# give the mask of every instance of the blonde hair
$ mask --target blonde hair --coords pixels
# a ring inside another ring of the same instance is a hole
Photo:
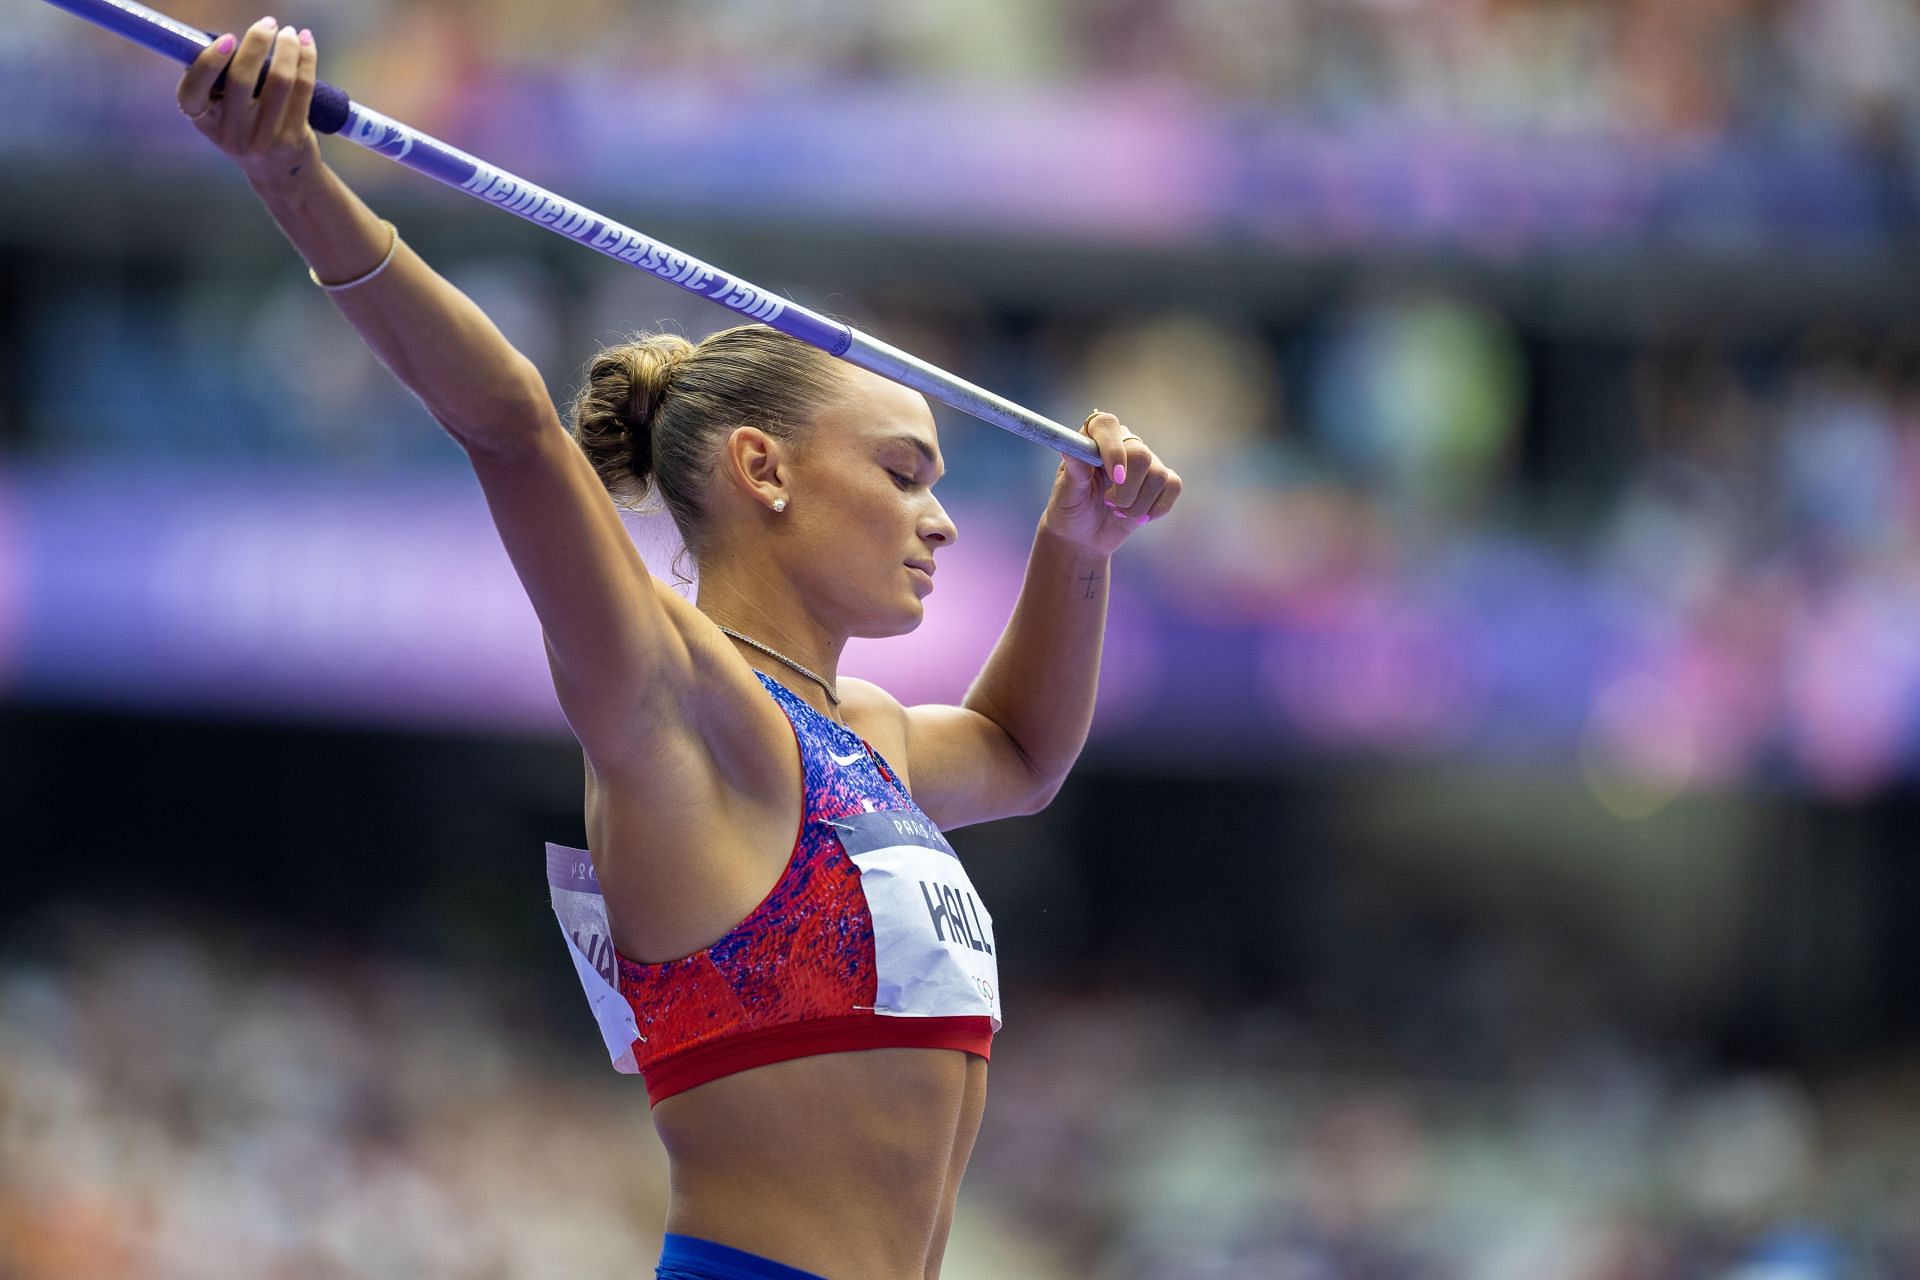
[[[832,356],[763,324],[748,324],[717,331],[696,344],[675,333],[637,332],[598,351],[589,362],[586,381],[569,406],[569,430],[615,502],[636,509],[652,490],[658,492],[688,548],[698,554],[705,513],[702,501],[723,440],[736,427],[749,424],[788,441],[845,388],[844,373]]]

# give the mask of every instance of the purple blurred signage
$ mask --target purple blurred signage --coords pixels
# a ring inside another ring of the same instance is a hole
[[[1630,815],[1681,791],[1785,771],[1830,794],[1860,794],[1914,769],[1920,731],[1920,606],[1865,579],[1782,611],[1772,640],[1677,616],[1539,548],[1481,538],[1417,566],[1414,577],[1381,570],[1334,572],[1274,595],[1237,592],[1205,561],[1182,560],[1179,539],[1149,535],[1120,555],[1094,741],[1108,757],[1246,769],[1289,752],[1391,753],[1578,765],[1603,801]],[[407,478],[304,471],[172,471],[145,466],[134,481],[123,467],[0,471],[0,699],[410,726],[564,734],[537,624],[471,478],[461,473]],[[996,641],[1019,588],[1031,516],[961,503],[955,513],[968,537],[945,554],[925,625],[906,638],[851,643],[842,670],[876,680],[907,702],[959,700]],[[670,573],[674,540],[662,517],[630,522],[648,563]]]

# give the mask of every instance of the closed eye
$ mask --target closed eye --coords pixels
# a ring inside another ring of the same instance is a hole
[[[916,482],[913,477],[896,472],[888,471],[896,483],[902,490],[908,490],[916,487]]]

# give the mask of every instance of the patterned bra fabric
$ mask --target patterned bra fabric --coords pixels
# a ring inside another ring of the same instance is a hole
[[[863,875],[840,835],[885,814],[922,829],[944,849],[945,842],[878,754],[852,731],[823,716],[769,676],[755,673],[789,719],[799,746],[804,782],[803,817],[788,865],[765,899],[725,936],[702,952],[662,963],[641,963],[615,953],[618,991],[633,1011],[640,1035],[632,1049],[652,1104],[705,1082],[759,1065],[817,1054],[880,1047],[949,1047],[987,1057],[998,1022],[998,999],[988,987],[986,999],[945,996],[897,999],[889,1010],[875,1009],[882,976],[876,960],[875,903],[882,910],[885,968],[900,966],[900,939],[908,928],[926,941],[904,959],[911,970],[950,966],[941,953],[962,936],[974,954],[961,953],[970,964],[991,964],[991,925],[949,847],[947,879],[965,887],[958,894],[922,891],[928,923],[905,919],[922,909],[906,890],[869,893]]]

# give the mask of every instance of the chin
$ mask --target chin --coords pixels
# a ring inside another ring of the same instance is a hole
[[[924,619],[925,611],[923,603],[914,598],[888,614],[869,617],[853,634],[861,638],[888,638],[907,634],[917,629]]]

